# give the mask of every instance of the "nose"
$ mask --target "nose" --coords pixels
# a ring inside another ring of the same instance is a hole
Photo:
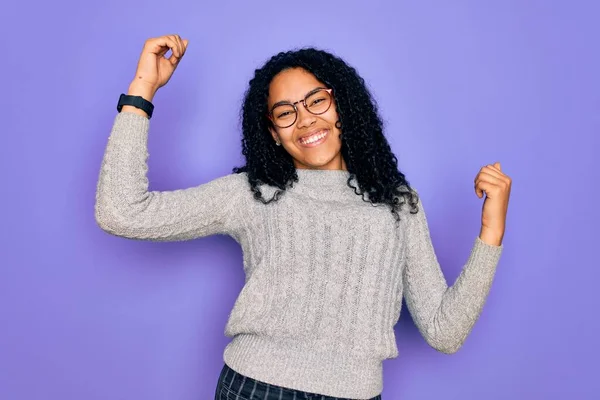
[[[307,111],[306,107],[300,106],[297,111],[297,125],[299,128],[311,126],[315,121],[316,123],[316,116],[313,114]]]

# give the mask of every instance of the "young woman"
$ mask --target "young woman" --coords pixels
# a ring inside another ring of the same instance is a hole
[[[243,103],[243,153],[247,163],[230,174],[190,189],[161,192],[147,190],[147,144],[153,97],[159,88],[167,83],[187,50],[188,41],[175,34],[147,40],[144,46],[133,82],[121,98],[100,171],[95,212],[99,227],[111,234],[132,239],[162,241],[187,240],[217,234],[228,234],[241,244],[246,280],[227,322],[225,334],[233,339],[224,350],[224,364],[214,399],[381,399],[383,360],[398,356],[394,333],[403,297],[422,336],[434,349],[452,354],[461,347],[482,310],[501,253],[511,182],[497,164],[482,167],[475,179],[475,194],[484,199],[481,229],[458,279],[451,287],[447,285],[434,252],[423,207],[414,189],[397,167],[397,160],[383,134],[380,117],[362,78],[339,57],[311,48],[277,54],[254,73]]]

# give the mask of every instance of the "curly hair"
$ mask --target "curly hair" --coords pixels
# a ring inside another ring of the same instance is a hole
[[[357,71],[340,58],[325,51],[313,48],[303,48],[295,51],[281,52],[268,60],[254,75],[245,94],[240,116],[243,134],[242,141],[242,154],[246,157],[246,166],[233,168],[234,173],[246,172],[254,198],[266,204],[278,200],[287,188],[291,188],[298,179],[292,157],[280,146],[276,146],[269,132],[271,122],[267,116],[269,88],[271,81],[279,73],[290,68],[301,68],[311,73],[320,81],[333,90],[339,120],[337,126],[341,124],[342,138],[341,152],[350,176],[346,184],[366,202],[387,204],[398,221],[400,217],[398,212],[404,203],[411,205],[411,213],[417,213],[418,196],[397,166],[397,159],[383,133],[383,123],[378,113],[376,103]],[[271,199],[265,199],[259,188],[262,183],[278,188]],[[359,187],[352,184],[354,179]]]

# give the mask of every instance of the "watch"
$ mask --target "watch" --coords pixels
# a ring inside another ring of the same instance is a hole
[[[117,111],[121,112],[123,105],[130,105],[142,110],[145,111],[148,116],[149,120],[152,116],[154,105],[149,101],[140,96],[129,95],[122,93],[119,98],[117,106]]]

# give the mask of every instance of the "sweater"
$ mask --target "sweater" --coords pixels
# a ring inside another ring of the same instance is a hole
[[[138,240],[161,241],[189,240],[214,235],[229,235],[242,247],[245,281],[226,323],[225,335],[231,338],[223,353],[224,362],[240,374],[267,383],[302,391],[352,399],[368,399],[382,393],[383,386],[382,361],[398,356],[394,327],[400,317],[403,298],[416,326],[427,343],[440,352],[453,354],[461,347],[479,316],[489,292],[502,249],[476,237],[460,274],[452,286],[448,286],[435,254],[423,206],[419,200],[417,213],[410,213],[407,204],[401,209],[399,224],[387,205],[374,205],[365,201],[347,185],[349,171],[297,169],[299,180],[276,201],[266,205],[253,198],[246,173],[229,174],[194,187],[171,191],[149,191],[147,173],[149,118],[130,112],[120,112],[115,118],[102,161],[96,192],[95,217],[100,228],[112,235]],[[269,199],[276,189],[263,184],[262,193]]]

